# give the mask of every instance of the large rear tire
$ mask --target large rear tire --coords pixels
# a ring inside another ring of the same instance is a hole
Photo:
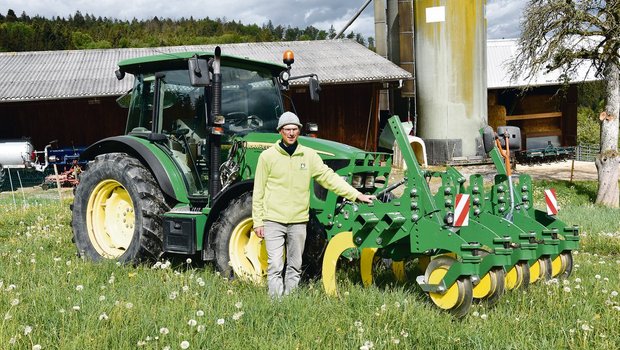
[[[155,260],[161,256],[163,249],[163,232],[161,215],[169,209],[159,187],[149,170],[135,158],[123,153],[111,153],[98,156],[85,172],[80,174],[80,181],[75,190],[74,202],[72,208],[72,224],[74,239],[79,255],[96,261],[107,259],[123,262],[136,263]]]

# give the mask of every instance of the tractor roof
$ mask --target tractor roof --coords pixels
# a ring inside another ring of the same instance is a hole
[[[161,54],[128,59],[120,61],[118,65],[121,71],[132,74],[149,73],[166,70],[175,69],[187,69],[187,60],[195,56],[208,59],[214,56],[214,52],[201,52],[190,52],[168,53]],[[221,57],[222,65],[250,69],[266,70],[271,72],[274,76],[286,69],[286,65],[255,60],[247,58],[232,55],[222,54]]]

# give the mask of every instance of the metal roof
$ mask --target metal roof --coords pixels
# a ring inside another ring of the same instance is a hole
[[[508,69],[509,63],[517,52],[518,48],[517,39],[498,39],[487,41],[487,89],[516,88],[528,86],[536,86],[555,85],[562,84],[560,77],[561,72],[558,70],[547,73],[540,71],[531,79],[526,79],[522,76],[515,81],[511,81]],[[588,65],[584,63],[579,68],[576,76],[572,77],[570,81],[576,83],[586,81],[593,81],[598,79],[594,75],[594,71],[588,69]]]
[[[120,60],[156,54],[190,51],[214,51],[216,45],[195,45],[148,48],[18,52],[0,53],[0,102],[109,96],[120,95],[132,88],[133,80],[130,76],[118,82],[114,73]],[[229,44],[220,45],[223,53],[269,62],[281,64],[283,51],[290,49],[295,52],[295,60],[292,75],[317,74],[322,84],[335,84],[369,82],[384,82],[411,79],[412,75],[391,62],[354,41],[348,40],[324,40],[316,41],[272,42]],[[306,83],[303,81],[293,81],[292,85]]]

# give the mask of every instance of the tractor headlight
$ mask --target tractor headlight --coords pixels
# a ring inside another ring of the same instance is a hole
[[[375,179],[374,175],[367,175],[364,182],[364,187],[367,188],[374,188],[375,184]]]
[[[362,176],[360,175],[353,175],[352,178],[351,185],[355,188],[361,188],[362,186]]]

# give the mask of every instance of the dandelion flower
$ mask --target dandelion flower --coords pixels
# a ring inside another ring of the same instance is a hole
[[[165,335],[169,334],[169,329],[165,327],[161,327],[163,328],[160,328],[159,332],[161,332],[159,333]]]
[[[205,313],[204,312],[203,310],[197,310],[196,312],[196,316],[199,317],[203,317]]]
[[[31,333],[32,331],[32,327],[28,325],[26,327],[25,325],[24,331],[24,335],[27,335]]]
[[[188,349],[190,345],[190,343],[189,342],[184,340],[180,344],[181,349]]]
[[[197,321],[193,319],[191,319],[188,321],[188,325],[192,327],[196,326],[197,325]]]
[[[226,321],[222,318],[218,319],[217,319],[216,323],[219,325],[223,325],[225,322]]]

